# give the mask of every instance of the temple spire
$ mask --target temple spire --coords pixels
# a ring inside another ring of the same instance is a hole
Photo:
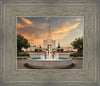
[[[50,18],[49,20],[49,35],[50,33]]]
[[[48,34],[47,41],[48,39],[48,44],[51,44],[51,40],[52,40],[51,36],[51,32],[50,23],[50,17],[48,23],[49,23],[48,30]]]

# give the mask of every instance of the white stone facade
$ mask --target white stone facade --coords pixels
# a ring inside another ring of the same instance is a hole
[[[48,41],[47,40],[43,40],[43,48],[47,48],[48,44]],[[51,40],[52,48],[56,48],[56,40]]]
[[[38,53],[34,52],[36,53],[30,52],[29,54],[30,58],[40,58],[42,54],[43,55],[45,54],[43,53]]]

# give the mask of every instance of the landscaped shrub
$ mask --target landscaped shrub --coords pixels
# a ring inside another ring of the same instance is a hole
[[[57,49],[58,52],[61,50]]]
[[[84,55],[82,53],[74,52],[76,53],[71,53],[70,56],[77,57],[82,57]]]
[[[65,49],[57,49],[58,53],[60,51],[61,52],[65,51],[63,50]]]
[[[65,51],[63,50],[65,49],[61,49],[61,52]]]
[[[18,55],[16,56],[28,56],[30,55],[24,52],[20,52],[16,54]]]
[[[38,52],[38,49],[33,50],[36,52]]]
[[[42,50],[43,49],[39,49],[40,53]]]

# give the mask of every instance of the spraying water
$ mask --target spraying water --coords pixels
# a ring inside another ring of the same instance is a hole
[[[49,47],[47,51],[46,52],[46,58],[45,55],[41,55],[41,60],[58,60],[59,58],[59,54],[57,53],[54,54],[54,58],[53,56],[52,49],[50,45],[49,46]]]

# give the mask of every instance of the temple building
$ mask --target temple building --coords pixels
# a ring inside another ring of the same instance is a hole
[[[56,48],[56,40],[52,40],[50,28],[50,19],[49,21],[49,28],[47,40],[43,40],[43,48],[48,48],[48,46],[49,44],[52,48]]]
[[[47,48],[48,44],[48,41],[47,40],[43,40],[43,48]],[[56,40],[51,40],[52,48],[56,48]]]
[[[50,21],[49,19],[49,26],[48,31],[48,35],[46,40],[43,40],[43,47],[42,48],[35,46],[30,46],[28,49],[22,48],[23,51],[33,51],[37,52],[40,51],[38,52],[43,51],[45,52],[49,47],[49,45],[51,49],[52,47],[53,51],[61,51],[59,52],[68,51],[73,51],[73,47],[63,47],[57,48],[56,45],[56,40],[53,40],[51,34]]]

